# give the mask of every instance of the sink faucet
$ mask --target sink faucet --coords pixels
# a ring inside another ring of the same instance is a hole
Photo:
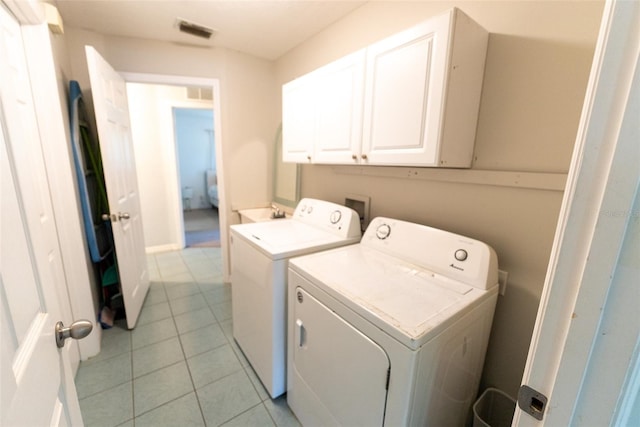
[[[274,204],[273,203],[271,207],[272,209],[271,219],[285,218],[286,215],[284,211],[280,210],[280,208]]]

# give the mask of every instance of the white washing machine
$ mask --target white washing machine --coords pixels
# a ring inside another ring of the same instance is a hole
[[[291,218],[231,226],[232,302],[233,336],[271,396],[276,397],[286,392],[286,368],[287,268],[289,258],[299,255],[359,242],[361,235],[359,215],[352,209],[329,202],[307,198],[300,201]]]
[[[392,219],[378,217],[372,221],[359,244],[295,258],[289,262],[289,326],[287,400],[290,407],[304,426],[383,426],[463,426],[477,393],[498,293],[497,257],[494,251],[482,242],[433,228]]]

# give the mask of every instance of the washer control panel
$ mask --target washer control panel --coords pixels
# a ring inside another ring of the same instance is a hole
[[[293,216],[293,220],[298,220],[303,222],[344,237],[361,237],[360,224],[358,215],[354,210],[344,206],[321,200],[305,198],[298,203]]]

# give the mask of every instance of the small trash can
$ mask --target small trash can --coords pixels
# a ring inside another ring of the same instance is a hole
[[[510,427],[512,422],[516,404],[515,400],[501,390],[494,388],[487,388],[473,405],[473,410],[474,418],[473,427]]]

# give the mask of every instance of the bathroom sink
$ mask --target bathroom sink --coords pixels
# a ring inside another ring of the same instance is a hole
[[[241,223],[259,222],[273,220],[272,215],[273,211],[269,206],[264,208],[257,208],[238,210],[241,219]],[[290,218],[292,216],[286,212],[286,218]]]

